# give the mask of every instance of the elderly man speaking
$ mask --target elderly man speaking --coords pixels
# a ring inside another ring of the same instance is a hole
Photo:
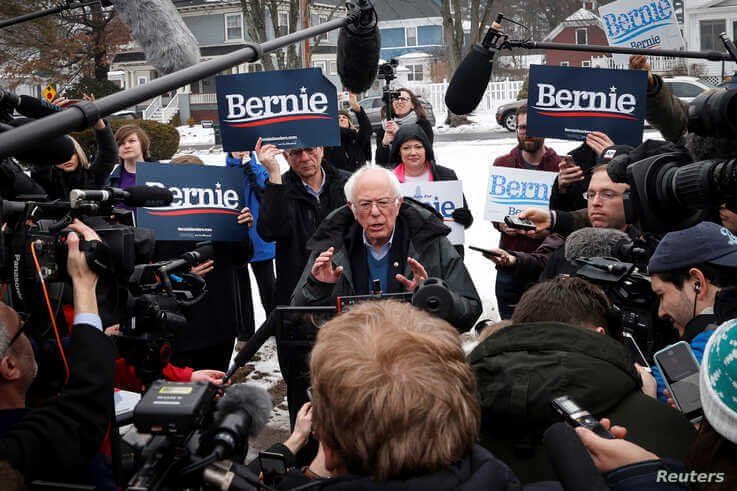
[[[455,327],[462,332],[471,328],[481,312],[480,299],[461,258],[445,236],[450,232],[440,217],[428,208],[414,201],[402,199],[398,180],[393,173],[383,168],[369,165],[363,167],[354,173],[345,185],[347,205],[336,210],[323,221],[307,246],[312,254],[292,296],[292,305],[335,305],[336,297],[372,293],[374,281],[379,279],[383,293],[413,292],[429,277],[442,278],[459,299],[454,309],[457,313]]]

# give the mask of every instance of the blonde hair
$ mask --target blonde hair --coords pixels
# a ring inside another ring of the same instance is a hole
[[[74,138],[70,136],[67,137],[72,141],[78,160],[78,163],[81,168],[86,169],[90,168],[90,163],[85,151],[78,141]]]
[[[194,164],[205,165],[201,158],[193,154],[182,154],[171,159],[170,162],[172,164]]]
[[[465,358],[458,332],[448,323],[406,303],[382,301],[361,303],[323,325],[320,329],[311,356],[311,371],[313,402],[313,419],[320,441],[339,454],[349,473],[370,476],[379,481],[417,474],[434,472],[467,455],[478,435],[480,413],[474,376]]]

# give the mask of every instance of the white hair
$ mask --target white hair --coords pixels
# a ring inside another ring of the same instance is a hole
[[[353,192],[356,184],[362,175],[371,170],[377,169],[384,172],[393,190],[393,197],[398,198],[402,196],[400,183],[396,175],[392,172],[384,167],[370,163],[364,165],[353,173],[345,184],[344,189],[345,196],[347,201],[353,203],[354,201],[353,196]]]

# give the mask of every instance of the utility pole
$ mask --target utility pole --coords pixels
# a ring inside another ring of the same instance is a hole
[[[300,6],[302,18],[302,29],[309,27],[309,0],[300,0]],[[311,67],[311,38],[304,39],[304,65],[307,69]]]

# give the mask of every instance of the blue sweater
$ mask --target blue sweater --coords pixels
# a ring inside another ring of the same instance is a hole
[[[254,246],[254,254],[249,262],[256,262],[270,260],[275,257],[275,244],[272,242],[266,242],[260,237],[257,231],[257,226],[259,215],[260,203],[248,177],[244,170],[244,190],[246,205],[250,210],[253,216],[254,221],[253,225],[249,230],[249,234]],[[253,152],[251,152],[251,159],[248,164],[254,172],[257,184],[261,189],[265,189],[265,184],[268,179],[268,171],[257,161]],[[233,158],[228,152],[225,164],[229,167],[242,167],[242,160]]]

